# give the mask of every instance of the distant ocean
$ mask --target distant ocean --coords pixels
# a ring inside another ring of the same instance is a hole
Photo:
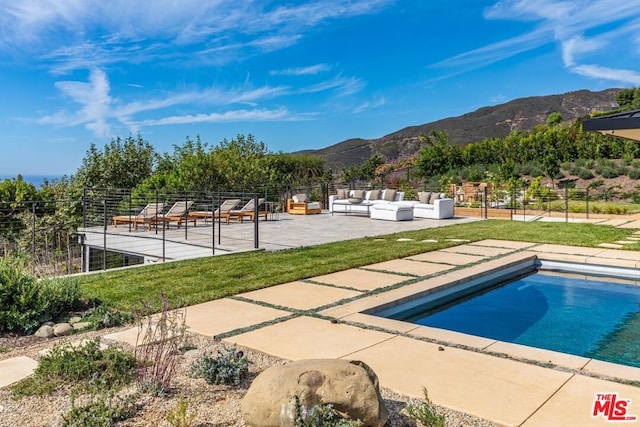
[[[34,185],[38,190],[42,186],[45,180],[47,180],[50,182],[54,179],[60,179],[62,176],[50,175],[22,175],[23,180]],[[0,180],[3,181],[6,179],[13,179],[17,178],[17,175],[0,175]]]

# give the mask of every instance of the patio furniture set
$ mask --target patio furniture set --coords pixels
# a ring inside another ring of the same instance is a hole
[[[412,220],[416,218],[441,219],[452,218],[454,214],[454,199],[446,197],[444,193],[434,192],[419,192],[416,200],[404,200],[405,193],[394,189],[372,190],[358,190],[338,189],[336,195],[329,196],[329,210],[330,214],[341,213],[347,215],[359,215],[381,220],[398,221]],[[287,201],[287,210],[289,214],[300,215],[319,214],[322,210],[321,203],[308,201],[306,194],[297,194]]]
[[[404,192],[397,191],[392,189],[374,190],[356,190],[338,189],[336,195],[329,196],[329,210],[332,214],[337,213],[364,215],[374,219],[396,221],[411,220],[415,218],[441,219],[452,218],[454,214],[454,200],[439,192],[418,192],[418,200],[404,200]]]
[[[255,200],[251,199],[243,206],[238,209],[234,209],[241,204],[241,199],[227,199],[214,211],[189,211],[194,201],[179,201],[174,203],[168,211],[163,213],[166,204],[160,202],[147,204],[137,215],[122,215],[112,217],[113,225],[116,229],[119,224],[133,224],[137,231],[139,225],[150,230],[162,223],[169,227],[171,223],[176,223],[177,228],[181,227],[183,223],[190,222],[195,226],[198,220],[208,221],[218,219],[224,219],[226,224],[229,224],[232,219],[242,223],[247,216],[253,222],[256,214],[255,204]],[[271,213],[267,210],[258,210],[257,215],[267,220]],[[258,198],[258,206],[265,204],[265,198]]]

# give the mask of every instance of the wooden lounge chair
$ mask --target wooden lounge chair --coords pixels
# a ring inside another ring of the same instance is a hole
[[[177,223],[177,228],[180,228],[183,222],[190,220],[196,225],[196,220],[193,218],[188,218],[188,211],[194,201],[179,201],[174,203],[172,207],[166,213],[158,215],[152,222],[157,223],[164,222],[168,227],[172,221]]]
[[[224,218],[227,224],[228,224],[231,216],[230,211],[242,202],[240,199],[226,199],[214,212],[208,211],[193,211],[188,213],[189,220],[194,220],[194,225],[196,220],[201,219],[207,220],[212,219]]]
[[[112,217],[114,228],[117,228],[118,224],[125,223],[134,224],[137,231],[139,223],[148,227],[150,231],[151,225],[156,219],[164,207],[164,203],[157,202],[159,203],[151,203],[146,205],[137,215],[121,216],[116,216]]]
[[[232,218],[238,219],[242,223],[245,216],[249,217],[251,221],[254,221],[255,209],[255,199],[251,198],[241,209],[237,210],[233,210],[229,211],[231,219]],[[263,210],[258,212],[258,217],[263,216],[267,221],[269,212]],[[258,198],[258,207],[262,205],[265,201],[265,198]]]
[[[302,194],[298,194],[287,200],[287,210],[289,214],[302,215],[317,214],[321,213],[322,209],[320,202],[311,202],[307,201],[306,195]]]

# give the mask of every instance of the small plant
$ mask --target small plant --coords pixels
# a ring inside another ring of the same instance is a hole
[[[298,396],[294,396],[294,427],[357,427],[363,425],[360,421],[342,418],[338,412],[334,410],[331,404],[317,404],[308,410],[302,405]]]
[[[30,333],[42,323],[56,318],[64,311],[72,308],[79,302],[80,294],[80,289],[78,280],[74,278],[62,278],[37,280],[27,269],[23,261],[17,258],[0,258],[0,331],[14,331]]]
[[[137,410],[136,401],[139,395],[135,394],[131,394],[123,398],[110,396],[95,396],[91,398],[89,402],[79,406],[75,406],[75,400],[72,396],[72,409],[62,416],[61,427],[83,427],[87,426],[98,427],[109,427],[114,426],[117,422],[126,420],[134,416]]]
[[[0,354],[3,353],[11,351],[8,349],[10,348],[8,348],[4,346],[0,345]]]
[[[408,404],[405,409],[409,417],[425,427],[445,427],[445,416],[437,413],[435,406],[429,399],[427,389],[423,386],[424,401],[416,405]]]
[[[83,320],[90,323],[92,329],[98,329],[121,326],[133,322],[134,318],[133,314],[119,311],[113,310],[104,305],[101,305],[87,310],[82,314]]]
[[[140,362],[137,379],[143,390],[155,395],[161,395],[167,392],[178,365],[179,350],[184,339],[186,328],[186,318],[184,310],[170,310],[170,304],[165,296],[161,294],[161,312],[155,315],[148,314],[152,311],[149,305],[143,306],[143,314],[137,311],[136,320],[138,328],[137,342],[135,356]]]
[[[189,409],[190,405],[189,401],[183,397],[180,397],[174,408],[168,412],[167,417],[167,422],[173,427],[191,427],[195,425],[197,414],[197,408]]]
[[[205,354],[200,358],[193,362],[190,368],[190,373],[192,377],[199,378],[204,378],[208,384],[228,384],[239,385],[244,378],[248,375],[248,360],[242,351],[237,351],[236,347],[229,348],[223,347],[223,350],[218,350],[219,357],[212,357]]]
[[[134,377],[135,360],[132,355],[120,349],[111,347],[104,350],[100,349],[99,341],[95,339],[82,346],[74,347],[68,345],[55,345],[49,354],[41,357],[33,376],[28,377],[12,386],[11,390],[14,397],[49,394],[61,384],[86,387],[93,390],[108,390],[118,388],[131,382]]]

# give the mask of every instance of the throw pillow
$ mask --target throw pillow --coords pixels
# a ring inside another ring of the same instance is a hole
[[[364,190],[354,190],[353,193],[353,197],[356,198],[360,199],[364,199]]]
[[[419,192],[418,195],[418,199],[420,203],[425,204],[429,204],[431,193],[432,192]]]
[[[298,203],[299,202],[298,195],[294,195],[293,194],[292,199],[294,203]]]
[[[396,190],[390,189],[385,189],[384,192],[383,199],[387,201],[394,201]]]
[[[433,192],[430,197],[429,204],[434,204],[436,200],[440,198],[440,194],[436,192]]]
[[[297,194],[298,202],[307,202],[307,198],[306,194],[302,193],[301,194]]]
[[[380,198],[380,190],[371,190],[370,193],[369,200],[379,200]]]
[[[337,198],[340,199],[347,199],[348,197],[348,190],[346,189],[338,189],[337,192]]]

